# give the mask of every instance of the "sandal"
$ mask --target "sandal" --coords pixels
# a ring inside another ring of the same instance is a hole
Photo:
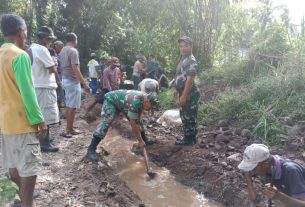
[[[72,138],[73,135],[71,133],[67,132],[64,132],[59,135],[66,138]]]
[[[77,135],[81,134],[81,132],[77,130],[72,129],[74,130],[70,131],[70,134],[73,135]]]

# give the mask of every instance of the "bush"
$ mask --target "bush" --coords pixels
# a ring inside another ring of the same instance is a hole
[[[219,109],[212,103],[207,103],[203,102],[205,103],[200,104],[198,110],[198,121],[200,124],[207,125],[217,119],[217,116],[219,116]]]
[[[245,128],[250,128],[255,136],[261,138],[270,143],[274,143],[278,141],[275,138],[278,133],[285,133],[286,129],[279,121],[279,117],[290,116],[294,121],[303,120],[305,117],[305,83],[303,75],[299,73],[299,69],[297,67],[288,69],[286,63],[277,68],[274,68],[264,75],[253,77],[250,83],[242,85],[239,87],[232,87],[232,91],[227,91],[219,95],[219,99],[212,108],[209,104],[200,109],[202,113],[207,113],[201,116],[206,120],[210,117],[229,120],[237,126]],[[228,72],[223,72],[223,80],[228,80]],[[247,81],[242,81],[239,83],[244,83]],[[229,77],[233,77],[232,73]]]
[[[16,196],[16,192],[18,189],[17,185],[7,178],[1,178],[0,181],[0,206],[1,206],[8,202],[12,201],[15,197]]]
[[[169,89],[165,91],[160,93],[160,106],[162,110],[172,109],[180,107],[179,106],[178,97],[174,97],[174,89]]]

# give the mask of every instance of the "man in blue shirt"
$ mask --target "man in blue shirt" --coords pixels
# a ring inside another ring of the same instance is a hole
[[[257,194],[253,186],[251,176],[256,176],[265,177],[269,179],[272,183],[266,185],[265,194],[271,199],[278,200],[286,205],[295,207],[300,206],[305,207],[305,168],[300,164],[288,159],[285,159],[279,156],[275,155],[270,155],[268,147],[262,144],[252,144],[246,148],[244,154],[242,162],[238,166],[239,169],[245,172],[245,176],[248,187],[249,194],[252,201],[256,200]]]

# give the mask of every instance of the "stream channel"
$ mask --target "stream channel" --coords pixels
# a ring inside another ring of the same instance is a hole
[[[143,157],[135,155],[131,150],[131,149],[135,142],[122,138],[115,129],[109,129],[107,135],[101,145],[111,154],[105,157],[108,163],[108,165],[112,167],[122,180],[124,180],[131,189],[142,199],[146,206],[155,207],[224,207],[220,204],[207,199],[203,195],[188,187],[183,185],[176,181],[174,176],[170,174],[168,169],[159,167],[151,162],[150,165],[157,175],[152,179],[147,176]]]

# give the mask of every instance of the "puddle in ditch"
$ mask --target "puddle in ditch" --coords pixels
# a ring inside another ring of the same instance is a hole
[[[158,207],[198,207],[202,206],[207,207],[223,207],[223,205],[217,203],[206,199],[203,195],[198,193],[192,189],[179,183],[175,179],[166,168],[161,168],[151,163],[150,164],[154,172],[158,173],[154,179],[150,179],[146,173],[146,170],[143,157],[138,156],[131,152],[131,148],[135,142],[124,139],[119,135],[117,131],[113,129],[109,129],[106,137],[103,141],[102,145],[106,150],[110,152],[110,155],[105,158],[110,166],[114,169],[121,179],[125,181],[128,185],[144,202],[145,206]]]

